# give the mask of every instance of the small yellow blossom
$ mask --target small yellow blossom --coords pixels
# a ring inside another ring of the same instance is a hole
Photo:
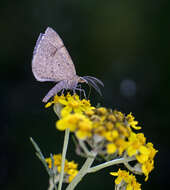
[[[53,104],[61,103],[61,101],[65,100],[65,96],[64,95],[58,96],[59,95],[55,95],[53,99],[53,101],[49,102],[45,105],[45,108],[47,108],[51,106]]]
[[[66,130],[64,129],[69,128],[71,132],[73,132],[75,131],[76,136],[80,139],[84,139],[91,136],[92,134],[92,122],[84,115],[80,113],[76,113],[74,114],[70,114],[67,116],[63,118],[62,118],[58,121],[57,121],[56,125],[57,129],[62,130]]]
[[[77,174],[78,172],[77,168],[78,166],[74,161],[70,161],[70,163],[66,158],[65,163],[64,172],[67,177],[68,175],[68,180],[65,181],[70,183],[74,178]],[[55,154],[54,156],[53,154],[54,163],[54,167],[56,167],[58,173],[62,172],[61,171],[61,154]],[[52,161],[50,157],[45,159],[47,163],[49,168],[52,168]]]
[[[80,113],[93,109],[93,107],[91,105],[89,100],[84,100],[86,99],[80,100],[78,95],[76,94],[75,93],[72,97],[69,93],[66,97],[66,101],[60,102],[61,103],[65,106],[62,110],[61,112],[61,116],[64,117],[68,115],[70,113]]]
[[[146,151],[142,153],[139,154],[139,158],[138,156],[137,159],[142,165],[142,171],[146,177],[145,180],[146,182],[148,179],[149,174],[154,168],[154,158],[157,152],[158,152],[157,150],[153,148],[153,144],[151,143],[147,143],[146,145],[147,153]],[[141,156],[145,156],[145,159],[141,159],[140,156],[143,157]],[[145,155],[146,153],[146,157]]]
[[[141,146],[145,144],[146,140],[146,139],[143,134],[144,133],[139,133],[137,134],[133,132],[131,132],[131,134],[129,138],[129,145],[127,149],[127,154],[130,156],[136,155],[138,152]]]
[[[128,142],[121,138],[117,138],[119,139],[116,139],[115,143],[117,147],[119,155],[123,155],[121,154],[126,150],[128,146]]]
[[[139,163],[143,163],[147,161],[149,157],[149,153],[150,153],[148,148],[146,146],[142,145],[142,147],[141,145],[139,149],[139,153],[140,154],[136,155],[136,159],[137,159]]]
[[[83,120],[79,122],[77,127],[76,136],[80,139],[86,139],[87,137],[91,137],[92,135],[92,123],[88,118],[84,118]]]
[[[119,168],[118,172],[111,172],[110,174],[114,176],[118,176],[117,177],[115,180],[115,184],[120,186],[122,183],[122,186],[126,185],[125,188],[126,186],[126,190],[141,190],[141,184],[139,184],[136,180],[135,176],[134,176],[128,172],[124,170],[120,170]]]
[[[92,116],[94,113],[95,112],[91,109],[92,110],[85,110],[85,114],[88,116]]]
[[[154,159],[155,156],[158,151],[159,150],[154,149],[153,144],[149,142],[146,144],[146,146],[149,150],[150,153],[149,156],[150,159]]]
[[[48,102],[45,106],[45,108],[47,108],[51,106],[54,102],[52,101],[50,102]]]
[[[124,115],[123,113],[116,110],[114,110],[113,113],[117,119],[117,120],[121,122],[124,121],[125,116]]]
[[[110,120],[112,122],[116,122],[116,118],[113,114],[109,114],[108,116],[108,120]]]
[[[130,131],[130,128],[126,127],[124,123],[122,122],[118,122],[120,121],[116,122],[116,124],[115,124],[117,129],[120,133],[122,135],[125,137],[129,137],[131,129]]]
[[[54,166],[60,166],[61,162],[61,158],[62,158],[61,154],[56,154],[58,155],[54,154],[53,156],[54,162]],[[50,157],[45,159],[47,163],[49,168],[52,168],[52,161]]]
[[[107,152],[108,154],[112,154],[116,152],[117,148],[115,144],[114,143],[111,143],[107,144],[107,145],[106,149],[107,147]]]
[[[126,118],[127,121],[129,125],[133,128],[137,130],[141,129],[141,127],[136,125],[138,124],[138,121],[135,121],[135,117],[131,114],[133,113],[131,113],[127,115]]]
[[[71,114],[63,118],[56,122],[56,128],[60,130],[66,130],[64,129],[69,128],[71,132],[72,132],[76,130],[76,126],[79,120],[80,121],[84,116],[78,113],[74,114]]]
[[[102,115],[105,115],[107,113],[107,109],[103,107],[101,107],[97,109],[97,112]]]
[[[119,135],[119,134],[117,130],[110,130],[112,131],[108,131],[103,134],[104,137],[109,141],[114,141]]]
[[[137,160],[141,165],[141,167],[142,171],[146,177],[145,180],[145,182],[148,178],[149,173],[153,170],[154,166],[154,160],[153,160],[157,152],[158,151],[153,148],[153,144],[151,143],[147,143],[146,145],[146,139],[143,134],[144,133],[140,133],[136,134],[132,132],[130,137],[129,140],[128,144],[127,153],[130,156],[136,155],[135,156]]]
[[[78,173],[78,171],[76,170],[70,170],[72,171],[70,175],[69,174],[68,182],[70,183]]]
[[[64,107],[61,112],[61,116],[64,117],[71,113],[83,113],[81,112],[87,111],[95,108],[93,107],[92,107],[89,100],[84,100],[86,99],[80,100],[78,95],[76,94],[75,94],[71,96],[69,92],[66,96],[62,95],[60,96],[56,95],[53,100],[54,101],[48,102],[45,106],[46,108],[50,107],[52,104],[56,104],[59,103],[63,105]]]

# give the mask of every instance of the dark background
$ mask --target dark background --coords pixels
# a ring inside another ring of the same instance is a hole
[[[47,189],[48,185],[48,177],[46,172],[39,160],[35,157],[33,148],[29,140],[30,135],[34,138],[41,148],[46,157],[51,153],[60,153],[62,148],[63,136],[62,132],[56,131],[55,126],[56,117],[51,108],[45,109],[41,100],[47,92],[54,84],[48,83],[40,83],[34,79],[31,69],[32,52],[40,32],[44,32],[47,26],[50,26],[57,31],[63,40],[75,64],[77,72],[80,76],[87,75],[91,75],[100,78],[104,83],[106,88],[102,89],[103,95],[102,99],[93,91],[91,98],[92,105],[100,102],[104,106],[119,110],[125,113],[132,112],[140,123],[147,140],[153,142],[155,148],[159,150],[155,160],[155,169],[151,174],[147,183],[143,182],[145,178],[139,179],[142,184],[142,189],[157,189],[166,188],[170,185],[169,174],[170,170],[169,153],[170,101],[170,48],[169,44],[170,26],[170,7],[168,1],[162,0],[123,1],[111,0],[104,1],[96,0],[88,0],[84,1],[76,0],[12,0],[1,0],[0,13],[0,36],[1,48],[0,55],[1,107],[0,111],[1,115],[0,136],[0,189],[9,190],[22,189],[26,190],[35,189]],[[111,167],[87,176],[83,180],[77,187],[77,189],[84,189],[88,188],[101,190],[105,188],[110,189],[114,189],[114,179],[108,174],[115,169]],[[67,158],[71,160],[73,159],[81,164],[84,160],[77,157],[74,153],[74,146],[71,142]]]

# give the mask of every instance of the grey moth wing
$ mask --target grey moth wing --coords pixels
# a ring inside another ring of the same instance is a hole
[[[36,43],[33,54],[32,65],[32,71],[36,79],[41,82],[48,81],[54,81],[56,82],[64,80],[69,80],[73,78],[76,74],[76,71],[72,60],[60,37],[59,36],[52,28],[48,27],[45,32],[44,34],[40,34]]]

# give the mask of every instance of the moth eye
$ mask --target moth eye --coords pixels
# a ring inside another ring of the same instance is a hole
[[[69,65],[68,61],[67,64],[68,65]]]
[[[57,65],[60,66],[60,64]]]

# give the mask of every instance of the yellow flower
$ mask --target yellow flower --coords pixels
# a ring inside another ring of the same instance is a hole
[[[45,108],[47,108],[51,106],[54,102],[52,101],[50,102],[48,102],[45,106]]]
[[[64,167],[66,168],[66,172],[69,173],[69,170],[72,169],[77,169],[77,165],[78,166],[74,161],[72,161],[68,162],[68,164]]]
[[[116,110],[114,110],[113,113],[115,116],[117,120],[117,121],[121,122],[124,121],[125,116],[124,115],[123,113]]]
[[[149,142],[149,143],[146,144],[146,146],[149,150],[150,153],[149,156],[150,159],[154,159],[155,156],[158,151],[159,150],[154,149],[153,144]]]
[[[65,165],[65,170],[64,170],[66,174],[68,174],[69,175],[68,180],[69,184],[77,174],[78,172],[77,167],[79,166],[73,161],[69,162],[68,161]]]
[[[56,166],[60,166],[61,164],[61,154],[55,154],[53,155],[54,163],[54,168]],[[49,168],[52,168],[52,162],[51,157],[47,158],[45,160],[48,165]]]
[[[110,172],[110,174],[114,176],[118,176],[115,181],[115,183],[116,185],[121,183],[122,180],[124,180],[128,181],[129,173],[129,172],[122,170],[119,169],[118,172]]]
[[[75,93],[72,97],[69,93],[68,95],[67,93],[66,100],[62,101],[59,102],[65,106],[62,110],[61,112],[61,116],[64,117],[71,113],[80,113],[93,109],[93,106],[92,108],[89,100],[82,99],[84,100],[80,100],[78,95],[76,94]]]
[[[126,150],[128,146],[128,142],[121,138],[117,138],[119,139],[116,139],[115,143],[117,147],[119,155],[123,155],[121,154]]]
[[[81,113],[77,113],[73,114],[70,114],[65,117],[60,119],[56,124],[56,128],[60,130],[66,130],[64,129],[69,128],[71,132],[75,132],[76,136],[80,139],[84,139],[91,136],[92,134],[92,123],[86,116]]]
[[[116,122],[116,118],[113,114],[109,114],[111,115],[108,115],[108,120],[110,120],[112,122]]]
[[[142,171],[146,177],[145,180],[146,182],[148,180],[149,174],[154,168],[154,162],[155,161],[152,160],[148,161],[142,164]]]
[[[153,144],[151,143],[147,143],[145,148],[147,149],[147,157],[141,161],[142,160],[138,158],[137,160],[142,164],[142,171],[146,177],[145,180],[146,182],[148,179],[149,174],[154,168],[154,158],[157,152],[158,152],[157,150],[153,148]],[[144,157],[146,153],[144,152],[140,154],[142,155],[140,156],[144,155]]]
[[[142,172],[143,172],[146,177],[145,180],[145,182],[148,178],[149,173],[153,170],[154,166],[154,160],[153,160],[157,152],[158,151],[153,148],[153,144],[151,143],[147,143],[146,145],[146,139],[143,134],[143,133],[136,134],[132,132],[130,137],[129,140],[127,150],[127,154],[130,156],[136,155],[135,156],[137,160],[141,165]]]
[[[89,119],[84,117],[83,120],[81,120],[78,124],[77,128],[76,135],[79,139],[84,139],[88,137],[91,137],[92,135],[92,123]]]
[[[101,108],[97,108],[97,112],[102,115],[105,115],[107,113],[107,109],[103,107],[99,107]]]
[[[63,105],[64,107],[61,112],[61,116],[64,117],[71,113],[81,113],[95,108],[93,107],[92,107],[89,100],[84,100],[86,99],[80,100],[78,95],[76,94],[75,94],[71,96],[69,92],[66,96],[62,95],[60,96],[56,95],[53,100],[54,101],[48,102],[45,106],[46,108],[50,107],[52,104],[56,104],[58,103]]]
[[[119,134],[117,130],[112,130],[110,131],[106,131],[103,135],[107,140],[112,142],[113,141],[119,136]]]
[[[107,147],[107,152],[108,154],[112,154],[116,152],[117,148],[115,144],[114,143],[111,143],[107,144],[107,145],[106,149]]]
[[[63,94],[60,96],[56,95],[55,97],[54,95],[53,101],[49,102],[45,105],[45,108],[47,108],[51,106],[53,104],[61,103],[64,99],[65,101],[65,96]]]
[[[124,170],[120,170],[119,168],[118,172],[111,172],[110,174],[114,176],[118,176],[115,180],[116,187],[118,184],[120,188],[122,184],[122,188],[125,185],[126,190],[141,190],[141,184],[139,184],[136,180],[135,176],[134,176],[131,174],[130,176],[129,172],[128,172]]]
[[[120,134],[124,136],[125,137],[129,137],[131,131],[130,128],[129,128],[126,126],[125,125],[123,122],[116,122],[116,127]]]
[[[146,140],[146,139],[143,134],[144,133],[138,133],[138,134],[131,132],[129,139],[129,144],[127,150],[127,154],[130,156],[136,155],[138,152],[141,146],[145,144]]]
[[[78,170],[72,170],[70,176],[69,174],[68,182],[70,183],[78,173]]]
[[[138,124],[138,121],[135,121],[135,117],[131,114],[133,113],[131,113],[127,115],[126,118],[127,121],[129,125],[133,128],[137,130],[141,129],[141,127],[136,125]]]
[[[94,123],[93,121],[93,126],[94,134],[96,134],[100,136],[104,136],[106,132],[106,131],[105,127],[99,124],[100,123]]]
[[[52,168],[52,162],[51,158],[46,158],[45,160],[48,165],[49,168]]]
[[[77,174],[78,172],[77,168],[78,166],[74,161],[70,161],[70,163],[66,158],[65,162],[64,171],[64,176],[65,174],[68,178],[69,179],[65,181],[70,183]],[[53,155],[54,163],[54,167],[56,167],[58,173],[62,172],[61,171],[61,154],[55,154]],[[45,159],[47,163],[49,168],[52,168],[52,161],[50,157]]]
[[[73,114],[70,114],[65,117],[60,119],[60,120],[56,122],[56,125],[57,129],[62,130],[66,130],[64,129],[69,128],[71,132],[75,131],[78,126],[78,124],[79,122],[84,120],[86,118],[83,114],[77,113]]]
[[[95,112],[91,109],[89,110],[85,110],[85,114],[89,117],[93,115],[94,113]]]
[[[106,121],[105,127],[106,125],[106,129],[111,131],[112,130],[114,129],[114,124],[112,122],[108,121],[107,123]]]
[[[137,159],[139,163],[143,163],[147,161],[149,157],[150,152],[148,148],[146,146],[142,145],[142,147],[141,145],[139,149],[139,153],[140,154],[136,155],[136,159]]]

